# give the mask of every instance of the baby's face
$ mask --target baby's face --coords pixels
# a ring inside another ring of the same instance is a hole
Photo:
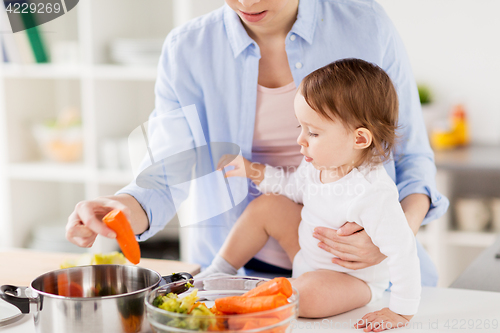
[[[352,166],[353,162],[357,157],[358,151],[354,149],[355,143],[355,137],[354,130],[350,131],[343,124],[338,121],[327,120],[323,118],[307,104],[302,94],[300,92],[295,95],[294,105],[295,113],[301,128],[301,132],[297,140],[298,143],[301,147],[301,153],[306,157],[306,161],[311,163],[316,169],[323,170],[336,170],[340,167]]]

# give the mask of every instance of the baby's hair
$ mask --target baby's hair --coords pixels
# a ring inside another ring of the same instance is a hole
[[[388,159],[397,139],[396,133],[398,118],[398,99],[396,91],[389,76],[378,66],[359,59],[343,59],[331,63],[313,72],[304,78],[299,88],[299,92],[303,95],[308,105],[322,117],[331,121],[341,121],[347,129],[354,129],[362,127],[367,128],[372,134],[373,138],[371,146],[363,151],[363,162],[384,161]]]

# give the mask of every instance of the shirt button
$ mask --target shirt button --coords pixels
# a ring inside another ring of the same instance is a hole
[[[296,35],[292,34],[290,37],[291,42],[292,41],[295,41],[296,39]]]
[[[298,62],[295,64],[295,66],[297,69],[301,69],[303,67],[302,63]]]

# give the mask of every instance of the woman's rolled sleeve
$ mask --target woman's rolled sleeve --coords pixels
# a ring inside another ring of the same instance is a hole
[[[447,210],[449,206],[449,201],[445,196],[438,192],[435,179],[436,169],[433,158],[422,155],[418,156],[409,156],[401,158],[396,165],[397,185],[400,195],[399,200],[401,201],[409,195],[418,193],[427,195],[431,202],[430,207],[422,223],[424,225],[442,216]]]

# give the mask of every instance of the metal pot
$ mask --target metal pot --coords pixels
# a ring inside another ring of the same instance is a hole
[[[83,333],[146,332],[150,331],[149,325],[146,319],[146,310],[144,304],[145,295],[158,286],[185,279],[189,281],[193,277],[187,273],[178,273],[163,277],[158,273],[152,270],[136,266],[114,265],[93,265],[63,269],[43,274],[32,281],[30,287],[21,287],[6,285],[0,286],[0,297],[19,308],[23,314],[32,313],[34,317],[36,333]]]

